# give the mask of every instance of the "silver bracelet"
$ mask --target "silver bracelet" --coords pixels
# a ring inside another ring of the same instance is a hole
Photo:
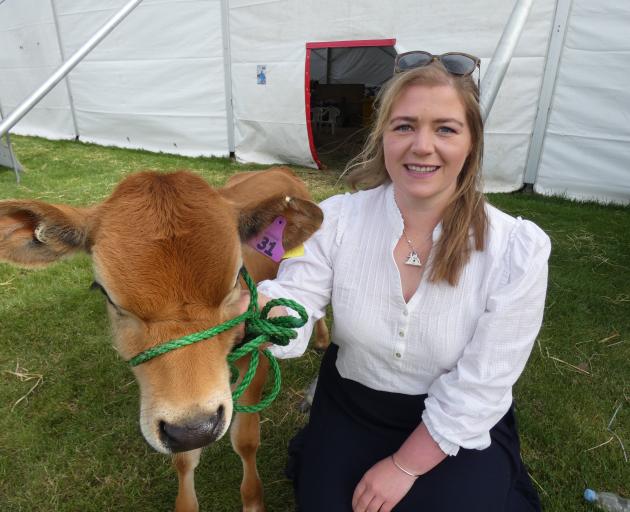
[[[398,464],[394,457],[393,453],[390,457],[394,465],[401,471],[407,475],[413,477],[413,478],[417,478],[421,475],[415,474]]]

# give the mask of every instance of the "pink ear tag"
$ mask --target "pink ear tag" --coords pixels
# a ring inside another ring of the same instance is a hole
[[[247,243],[258,252],[270,258],[276,262],[280,262],[285,252],[282,243],[283,232],[286,225],[286,220],[283,216],[279,216],[260,234],[254,238],[249,240]]]

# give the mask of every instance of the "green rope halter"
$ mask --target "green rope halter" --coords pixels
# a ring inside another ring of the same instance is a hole
[[[298,335],[293,329],[304,326],[308,318],[304,308],[295,301],[281,298],[269,301],[261,311],[258,307],[258,297],[255,283],[243,266],[240,272],[250,292],[250,303],[246,312],[234,318],[212,328],[176,339],[148,349],[129,360],[129,364],[134,367],[156,357],[176,349],[213,337],[234,327],[245,321],[245,342],[231,351],[227,358],[232,372],[232,385],[237,381],[239,374],[233,362],[251,353],[249,366],[238,387],[232,393],[235,412],[257,412],[269,406],[279,393],[281,386],[281,376],[278,362],[268,349],[262,351],[269,361],[274,379],[271,391],[258,404],[247,406],[236,403],[253,379],[259,362],[259,345],[269,342],[284,346]],[[299,318],[286,316],[267,318],[270,309],[276,306],[283,306],[291,308],[299,314]]]

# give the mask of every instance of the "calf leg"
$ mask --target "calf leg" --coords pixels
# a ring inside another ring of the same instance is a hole
[[[232,444],[235,451],[241,458],[243,466],[243,477],[241,485],[241,495],[244,512],[264,512],[263,491],[262,484],[256,466],[256,453],[260,443],[260,418],[258,413],[237,413],[233,420],[230,432]],[[269,363],[265,357],[261,356],[257,372],[250,385],[238,401],[242,405],[253,405],[259,402],[268,371]],[[243,376],[250,357],[241,359],[237,363],[240,374]]]
[[[194,472],[199,462],[202,449],[197,449],[189,451],[178,453],[172,456],[173,463],[178,473],[178,491],[175,508],[175,512],[198,512],[199,508],[194,485]]]
[[[320,318],[315,324],[315,338],[313,344],[314,348],[322,351],[326,350],[330,343],[329,332],[325,319],[326,318]]]

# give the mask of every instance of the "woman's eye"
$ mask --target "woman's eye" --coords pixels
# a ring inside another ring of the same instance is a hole
[[[456,129],[455,131],[453,128],[446,126],[442,126],[438,128],[438,132],[441,133],[447,134],[450,133],[456,133]]]
[[[407,132],[412,130],[412,129],[411,125],[407,124],[402,124],[394,127],[394,131],[403,132]]]

